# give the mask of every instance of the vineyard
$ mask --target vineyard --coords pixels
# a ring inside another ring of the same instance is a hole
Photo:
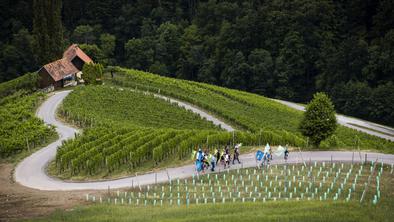
[[[136,185],[133,189],[122,192],[118,191],[100,196],[86,195],[86,200],[102,204],[110,204],[148,207],[153,206],[182,206],[212,204],[255,202],[290,201],[324,201],[364,203],[368,205],[377,205],[386,194],[382,192],[382,187],[391,187],[385,179],[393,177],[393,166],[373,162],[361,164],[348,164],[332,162],[325,162],[319,163],[315,162],[306,164],[271,166],[260,168],[250,168],[224,171],[220,173],[197,175],[183,179],[169,179],[168,183],[143,186]]]
[[[63,105],[60,109],[60,113],[68,119],[74,122],[81,127],[87,127],[101,125],[115,125],[137,127],[169,128],[176,129],[203,129],[220,130],[210,122],[204,120],[196,114],[181,108],[162,99],[156,98],[152,95],[126,90],[120,90],[116,88],[112,88],[101,86],[85,86],[77,89],[73,92],[64,100]]]
[[[224,145],[242,142],[245,145],[258,145],[269,143],[274,145],[287,144],[294,146],[305,146],[305,141],[297,135],[291,134],[284,130],[274,129],[262,129],[256,132],[237,131],[233,133],[225,132],[210,122],[204,120],[199,116],[176,105],[147,93],[143,93],[135,89],[103,86],[88,86],[76,88],[64,101],[59,112],[67,121],[86,129],[83,135],[79,135],[76,139],[65,142],[58,150],[56,157],[56,171],[64,177],[79,176],[83,175],[110,174],[121,171],[133,171],[148,162],[157,165],[164,161],[180,160],[188,158],[192,150],[201,147],[214,149]]]
[[[201,147],[207,148],[212,150],[220,145],[229,144],[234,141],[241,142],[246,145],[256,145],[267,142],[271,144],[278,145],[282,142],[295,146],[302,146],[304,141],[296,137],[290,135],[284,139],[273,131],[264,131],[258,134],[237,131],[233,133],[221,131],[161,129],[149,128],[104,128],[98,127],[87,129],[83,136],[78,136],[76,139],[67,141],[58,150],[56,158],[56,164],[57,168],[62,174],[75,175],[92,175],[103,172],[110,173],[126,166],[130,170],[137,168],[146,161],[154,160],[155,166],[163,161],[176,158],[180,159],[189,158],[192,150]]]
[[[77,87],[65,100],[59,111],[66,121],[85,129],[84,133],[73,140],[67,141],[58,149],[53,171],[65,178],[82,176],[107,175],[117,175],[121,172],[134,172],[144,165],[156,166],[176,160],[184,160],[190,157],[191,150],[200,147],[211,149],[218,148],[230,144],[241,142],[245,145],[259,145],[267,143],[274,145],[281,145],[288,144],[292,146],[305,147],[308,143],[298,132],[297,127],[301,118],[302,113],[261,96],[253,94],[200,83],[168,78],[140,71],[117,68],[116,77],[106,81],[104,86],[93,86]],[[393,152],[394,143],[340,126],[336,133],[321,145],[325,148],[354,148],[375,149],[385,152]],[[233,133],[225,132],[218,127],[195,114],[161,98],[157,98],[152,94],[161,94],[191,103],[224,119],[240,130]]]
[[[130,69],[117,68],[116,78],[110,80],[112,84],[120,86],[160,93],[168,96],[192,103],[217,115],[222,117],[227,121],[232,123],[240,128],[254,132],[261,130],[285,130],[300,137],[297,128],[303,112],[294,110],[262,96],[250,93],[225,88],[207,84],[189,81],[170,78]],[[330,138],[322,143],[321,147],[326,148],[347,148],[374,149],[389,153],[393,153],[394,143],[374,136],[341,126],[339,126],[335,134]]]
[[[31,92],[38,88],[38,79],[39,77],[37,73],[27,73],[15,79],[14,79],[0,84],[0,98],[3,98],[19,91],[20,90]]]
[[[1,99],[0,104],[0,157],[6,157],[11,156],[22,151],[28,151],[45,143],[55,137],[55,130],[51,127],[44,125],[43,121],[37,118],[34,113],[37,106],[44,98],[44,94],[36,93],[29,95],[28,96],[26,91],[18,91],[13,94]]]

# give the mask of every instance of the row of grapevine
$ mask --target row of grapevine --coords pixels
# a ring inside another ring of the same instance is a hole
[[[44,95],[39,93],[28,95],[26,91],[21,92],[21,91],[10,96],[3,98],[0,103],[0,157],[7,157],[22,151],[34,148],[46,143],[56,136],[54,128],[45,125],[43,121],[34,116],[34,111],[38,103],[43,99]]]
[[[0,98],[2,99],[15,93],[16,93],[21,90],[31,92],[38,88],[38,83],[39,77],[38,73],[34,72],[35,73],[27,73],[19,77],[9,81],[1,83],[0,86]]]
[[[130,88],[149,91],[162,94],[192,103],[217,115],[241,129],[249,130],[256,133],[260,131],[273,131],[282,138],[287,137],[291,134],[293,138],[297,138],[301,137],[298,128],[302,113],[259,95],[212,85],[184,80],[175,79],[156,75],[141,71],[116,67],[117,74],[115,79],[110,80],[112,84]],[[333,137],[322,143],[322,147],[356,147],[370,149],[372,148],[388,152],[392,152],[393,142],[386,140],[344,127],[339,127]]]
[[[116,124],[120,126],[139,127],[171,128],[176,129],[219,129],[214,124],[201,118],[200,116],[192,112],[179,107],[175,104],[170,103],[162,99],[156,98],[152,95],[130,90],[124,90],[117,87],[95,86],[87,86],[75,89],[64,101],[59,110],[60,115],[64,117],[66,121],[83,128],[90,127],[97,127],[105,125],[112,125]]]
[[[186,130],[164,129],[145,128],[117,129],[115,127],[110,129],[106,128],[98,128],[88,129],[86,133],[77,137],[76,139],[66,142],[60,147],[56,157],[56,162],[58,167],[61,172],[68,172],[73,175],[86,174],[93,174],[104,171],[110,173],[123,168],[133,169],[154,159],[154,164],[158,164],[162,161],[169,160],[174,160],[174,157],[181,159],[188,158],[192,150],[199,147],[211,149],[234,143],[242,143],[245,145],[259,145],[267,143],[277,145],[285,143],[295,146],[302,146],[304,141],[289,134],[285,139],[271,131],[265,131],[257,133],[251,133],[239,131],[233,132],[198,130]],[[93,142],[85,142],[90,139]]]

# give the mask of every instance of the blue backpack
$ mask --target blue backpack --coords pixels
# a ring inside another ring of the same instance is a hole
[[[256,159],[259,161],[261,161],[264,155],[264,153],[260,150],[259,149],[256,153]]]

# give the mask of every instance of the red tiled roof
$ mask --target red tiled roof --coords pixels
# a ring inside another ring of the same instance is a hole
[[[74,59],[77,56],[83,61],[86,63],[88,63],[92,62],[92,59],[87,55],[79,48],[77,44],[72,44],[63,54],[63,58],[67,58],[70,61]]]
[[[74,74],[80,71],[66,58],[61,58],[63,59],[60,59],[51,63],[47,64],[43,66],[43,69],[46,69],[47,71],[55,81],[59,81],[60,80],[66,76],[72,74]]]
[[[55,81],[59,81],[60,80],[66,76],[72,74],[74,74],[80,71],[71,62],[76,56],[86,63],[90,63],[93,62],[91,58],[87,55],[79,48],[77,44],[72,44],[63,54],[63,58],[47,64],[41,68],[46,69],[49,74]]]

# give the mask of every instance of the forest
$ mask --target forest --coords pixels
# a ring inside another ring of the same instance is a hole
[[[335,105],[337,112],[394,126],[394,0],[388,0],[274,0],[270,1],[258,0],[203,0],[136,0],[132,1],[120,0],[32,0],[5,0],[0,2],[0,82],[8,81],[26,73],[38,70],[42,65],[59,58],[64,49],[71,43],[77,43],[95,61],[107,66],[115,65],[147,71],[165,76],[197,81],[248,91],[266,96],[298,102],[307,102],[316,91],[323,91],[329,94]]]

